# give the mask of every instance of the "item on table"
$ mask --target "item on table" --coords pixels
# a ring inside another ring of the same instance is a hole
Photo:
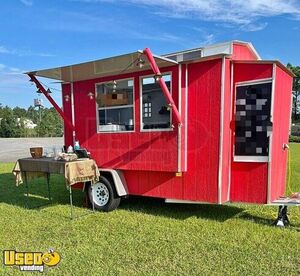
[[[70,145],[67,150],[67,153],[73,153],[74,151],[73,152],[73,147]]]
[[[62,150],[61,146],[54,146],[53,149],[54,154],[54,158],[58,157],[63,151]]]
[[[41,147],[34,147],[30,148],[30,151],[32,158],[37,159],[37,158],[41,158],[43,155],[43,148]]]
[[[76,140],[74,145],[74,149],[75,151],[80,149],[80,145],[78,140]]]
[[[88,158],[90,158],[90,156],[86,149],[78,149],[80,150],[75,150],[75,152],[79,159]]]
[[[78,159],[77,155],[74,153],[61,153],[56,157],[53,159],[57,160],[68,161],[73,161]]]

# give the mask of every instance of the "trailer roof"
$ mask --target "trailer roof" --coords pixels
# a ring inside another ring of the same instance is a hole
[[[70,82],[91,79],[108,76],[117,75],[124,73],[130,73],[147,70],[151,68],[147,60],[142,51],[141,50],[135,52],[123,55],[81,63],[72,65],[64,66],[53,68],[27,72],[24,74],[34,74],[32,75],[58,80],[65,82]],[[166,57],[159,56],[153,55],[157,64],[161,68],[166,67],[179,63]],[[144,62],[145,60],[144,66],[140,69],[138,62],[141,57]]]
[[[170,53],[163,55],[163,56],[174,60],[178,62],[189,62],[189,61],[211,57],[219,55],[232,55],[233,53],[233,45],[242,45],[248,47],[249,50],[253,53],[257,60],[261,60],[261,58],[257,52],[252,44],[253,43],[236,40],[232,40],[234,41],[229,41],[210,45],[203,47],[191,49],[186,50],[172,53]]]
[[[27,72],[24,74],[32,74],[36,76],[44,77],[57,80],[64,82],[71,82],[92,79],[108,76],[113,76],[125,73],[130,73],[142,71],[150,69],[150,65],[141,50],[127,54],[92,61],[76,64],[58,67]],[[233,44],[238,44],[247,46],[251,50],[258,60],[261,59],[252,44],[248,42],[234,40],[217,44],[215,44],[204,47],[181,51],[160,56],[156,55],[153,55],[158,66],[162,68],[174,65],[174,64],[192,62],[196,60],[202,60],[208,58],[216,57],[222,55],[233,55]],[[141,57],[145,61],[144,66],[140,69],[138,61]]]

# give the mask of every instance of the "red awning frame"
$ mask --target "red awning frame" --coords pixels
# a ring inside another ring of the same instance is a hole
[[[40,90],[52,105],[62,118],[65,124],[73,131],[75,130],[75,127],[66,116],[63,111],[57,104],[47,91],[43,86],[33,74],[28,73],[27,75],[29,76],[30,80],[30,81],[34,82],[37,88],[38,89]]]
[[[143,51],[149,62],[152,70],[154,72],[156,81],[158,82],[167,101],[171,109],[176,121],[178,124],[178,126],[181,126],[182,124],[181,116],[176,105],[168,88],[163,78],[159,68],[156,63],[154,57],[151,52],[150,48],[145,48]]]
[[[145,48],[144,50],[139,52],[146,56],[150,66],[154,74],[155,79],[159,84],[166,99],[172,111],[173,116],[178,124],[179,128],[182,124],[181,116],[176,105],[168,88],[163,78],[159,68],[155,60],[154,56],[149,48]],[[61,108],[57,104],[47,91],[35,76],[35,72],[27,72],[26,74],[30,77],[30,81],[34,82],[36,86],[48,100],[59,114],[62,118],[64,122],[70,129],[70,130],[75,131],[75,127],[65,114]]]

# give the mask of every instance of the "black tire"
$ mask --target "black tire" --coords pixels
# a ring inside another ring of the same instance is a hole
[[[95,184],[88,187],[88,197],[92,205],[93,200],[95,209],[100,210],[107,212],[115,210],[119,205],[121,200],[121,198],[117,195],[114,184],[109,181],[108,179],[103,176],[100,176],[99,180],[100,181]],[[92,189],[94,192],[94,198],[92,194],[92,193]]]

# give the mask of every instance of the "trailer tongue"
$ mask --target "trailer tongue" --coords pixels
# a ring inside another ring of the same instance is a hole
[[[296,198],[284,197],[280,198],[280,199],[273,201],[271,205],[277,205],[279,206],[278,210],[278,214],[277,218],[273,224],[273,225],[278,226],[285,227],[283,226],[288,226],[290,223],[288,216],[287,209],[288,211],[288,206],[300,206],[300,197]]]

